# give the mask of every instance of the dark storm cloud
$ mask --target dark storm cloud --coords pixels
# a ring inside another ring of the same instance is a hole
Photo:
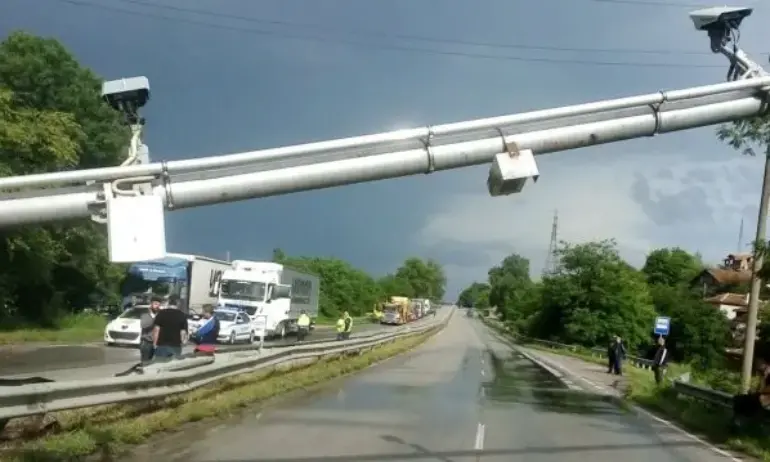
[[[403,52],[335,43],[287,39],[284,35],[309,33],[306,28],[274,27],[279,33],[241,33],[231,28],[265,28],[249,21],[223,21],[196,14],[195,20],[220,24],[214,29],[146,15],[189,16],[153,8],[104,2],[139,13],[131,15],[48,0],[41,2],[8,0],[0,19],[0,34],[19,28],[62,40],[82,62],[107,78],[147,75],[154,93],[146,109],[148,144],[154,160],[169,160],[213,155],[439,123],[553,107],[723,80],[723,70],[623,66],[619,67],[520,61],[526,57],[542,58],[545,53],[511,49],[481,50],[456,45],[376,39],[381,43],[463,52],[499,53],[516,59],[475,59],[418,52]],[[413,239],[431,213],[451,202],[460,193],[485,190],[486,173],[480,168],[232,204],[168,213],[167,239],[170,250],[223,256],[228,250],[234,258],[265,258],[275,246],[296,254],[335,255],[375,272],[389,271],[409,255],[424,255],[468,266],[489,249],[450,247],[432,248]],[[396,0],[385,2],[301,2],[269,0],[258,2],[216,1],[216,12],[323,25],[335,32],[352,29],[440,37],[458,40],[604,48],[609,40],[615,48],[666,47],[681,21],[679,14],[655,13],[654,18],[662,33],[638,42],[643,34],[627,33],[641,22],[597,5],[565,2],[555,17],[551,3],[486,0],[484,9],[471,2],[448,0],[438,9],[428,1]],[[664,166],[669,151],[662,144],[650,155],[648,141],[598,148],[618,154],[618,163],[635,151]],[[554,159],[576,167],[567,173],[593,183],[590,149],[582,149]],[[667,212],[641,186],[639,199],[663,222],[670,213],[683,217],[687,207],[673,198],[676,207]],[[665,135],[678,150],[697,149],[703,136]],[[167,0],[164,4],[197,9],[213,8],[214,3]],[[675,42],[702,46],[702,38],[687,28]],[[584,29],[584,19],[602,24],[601,28]],[[685,198],[699,208],[697,193]],[[592,55],[577,53],[573,58],[600,59]],[[371,37],[351,40],[374,43]],[[548,237],[537,236],[537,247]],[[558,174],[547,179],[558,184]],[[536,244],[520,243],[523,249]]]
[[[662,226],[668,226],[679,223],[697,222],[704,224],[709,224],[713,222],[713,213],[708,203],[705,189],[698,186],[687,186],[681,190],[673,193],[668,193],[664,191],[652,191],[648,181],[642,174],[636,174],[632,190],[632,197],[642,208],[644,212],[656,224]]]

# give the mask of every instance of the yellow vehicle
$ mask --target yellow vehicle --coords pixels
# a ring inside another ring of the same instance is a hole
[[[382,313],[381,324],[400,325],[404,324],[410,321],[410,313],[409,299],[406,297],[393,296],[388,302],[383,303],[382,308]]]
[[[381,310],[381,306],[379,304],[375,304],[373,310],[369,315],[372,322],[380,322],[382,319],[383,314]]]

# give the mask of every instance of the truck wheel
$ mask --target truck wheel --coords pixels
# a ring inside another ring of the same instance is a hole
[[[236,343],[236,335],[235,331],[232,331],[229,337],[228,342],[231,345]]]

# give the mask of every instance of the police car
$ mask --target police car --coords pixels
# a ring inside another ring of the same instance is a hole
[[[218,338],[218,342],[233,344],[239,342],[244,342],[253,343],[256,338],[256,333],[251,319],[246,313],[238,310],[219,308],[213,311],[213,316],[219,320],[220,328]]]

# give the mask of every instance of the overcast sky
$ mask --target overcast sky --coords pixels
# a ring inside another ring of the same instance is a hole
[[[0,36],[16,28],[59,39],[85,64],[107,79],[141,75],[149,77],[153,93],[145,112],[148,121],[146,139],[155,161],[215,155],[517,112],[723,81],[727,68],[725,58],[709,54],[706,34],[695,31],[687,15],[695,2],[662,5],[581,0],[6,0],[0,18]],[[740,219],[745,218],[745,243],[753,234],[761,177],[761,159],[742,157],[716,140],[714,127],[538,157],[542,178],[519,195],[493,199],[486,192],[486,166],[462,170],[175,212],[167,216],[167,239],[170,251],[247,259],[267,259],[275,246],[295,255],[337,256],[378,275],[391,271],[407,256],[435,257],[447,269],[450,297],[473,280],[484,280],[488,268],[513,251],[531,259],[534,274],[539,272],[545,261],[554,209],[559,211],[559,237],[570,242],[616,237],[624,256],[637,265],[653,247],[678,245],[715,261],[737,248]],[[742,28],[742,45],[757,58],[767,61],[769,6],[758,9]],[[570,51],[534,51],[521,45],[559,48],[661,50],[669,53]],[[461,42],[492,42],[511,46],[496,48],[466,45]],[[215,14],[196,14],[157,6],[209,11]],[[402,36],[438,38],[422,42]]]

